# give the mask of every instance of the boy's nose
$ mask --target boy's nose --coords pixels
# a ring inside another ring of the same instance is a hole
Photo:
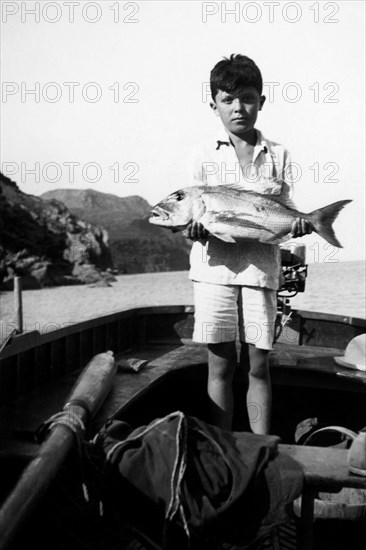
[[[244,112],[246,111],[244,103],[239,99],[235,99],[234,108],[236,112]]]

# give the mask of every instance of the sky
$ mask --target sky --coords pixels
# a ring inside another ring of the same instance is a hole
[[[365,54],[364,33],[365,3],[360,1],[316,2],[287,2],[283,1],[231,2],[168,1],[130,2],[107,1],[89,2],[80,0],[51,2],[1,1],[1,170],[18,184],[22,191],[37,195],[56,188],[91,189],[120,196],[140,195],[154,205],[169,193],[189,184],[187,159],[193,146],[214,136],[220,131],[220,122],[209,107],[208,83],[210,70],[221,59],[233,53],[248,55],[259,65],[263,76],[266,102],[258,117],[257,126],[265,136],[284,145],[290,151],[295,171],[294,200],[299,210],[308,212],[337,200],[352,199],[333,224],[343,249],[333,248],[315,233],[301,240],[307,244],[307,262],[329,262],[365,259]]]

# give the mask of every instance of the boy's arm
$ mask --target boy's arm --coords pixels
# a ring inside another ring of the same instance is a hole
[[[284,165],[282,177],[283,180],[282,191],[281,195],[287,198],[292,198],[294,192],[293,183],[293,179],[291,163],[291,159],[289,153],[285,150],[284,161]],[[312,233],[313,228],[310,222],[305,218],[298,217],[292,224],[291,237],[294,238],[300,237]]]

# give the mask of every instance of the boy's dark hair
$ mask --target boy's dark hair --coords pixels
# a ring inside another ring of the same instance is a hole
[[[230,58],[225,58],[216,64],[212,70],[210,76],[211,97],[214,101],[219,90],[236,95],[243,87],[250,86],[256,88],[260,95],[262,94],[263,84],[261,73],[255,62],[246,56],[238,54],[231,54]]]

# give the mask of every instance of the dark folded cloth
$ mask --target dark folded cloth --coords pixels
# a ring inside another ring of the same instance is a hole
[[[301,494],[303,478],[302,470],[291,458],[277,454],[278,437],[257,435],[250,433],[224,431],[193,417],[188,417],[180,412],[176,412],[133,431],[125,422],[112,421],[103,428],[96,439],[95,445],[102,454],[109,474],[126,480],[141,493],[164,509],[165,523],[179,522],[184,528],[188,538],[193,532],[221,543],[231,545],[247,545],[267,533],[274,526],[287,520],[286,506]]]

